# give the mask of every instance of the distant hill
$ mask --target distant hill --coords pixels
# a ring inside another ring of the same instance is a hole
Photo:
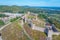
[[[29,6],[15,6],[17,5],[10,6],[4,5],[0,5],[0,12],[4,12],[17,13],[23,13],[29,11],[36,13],[50,13],[48,14],[52,13],[55,14],[56,13],[60,14],[60,7],[37,7],[33,6],[35,7]]]

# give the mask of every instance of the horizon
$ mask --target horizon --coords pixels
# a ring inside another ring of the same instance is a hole
[[[17,6],[28,7],[49,7],[47,8],[52,7],[57,7],[55,6],[35,6],[23,5],[0,5],[1,6]],[[60,8],[60,7],[56,6],[59,8]]]
[[[0,5],[4,5],[13,6],[13,5],[20,6],[30,6],[34,7],[34,6],[47,7],[60,7],[60,0],[1,0],[0,3]]]

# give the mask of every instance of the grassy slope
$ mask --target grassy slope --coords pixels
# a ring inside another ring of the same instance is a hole
[[[4,37],[8,38],[3,40],[30,40],[25,34],[22,29],[21,27],[21,23],[20,25],[21,21],[19,20],[12,22],[10,25],[6,26],[7,27],[3,29],[2,32],[2,38],[6,38]],[[8,36],[7,37],[7,35],[8,35]]]
[[[45,40],[46,36],[44,33],[39,31],[33,30],[26,24],[25,23],[24,27],[26,31],[33,39],[38,40]]]
[[[53,40],[60,40],[60,35],[56,36],[58,35],[53,35]]]

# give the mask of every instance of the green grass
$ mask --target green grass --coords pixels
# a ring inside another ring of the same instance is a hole
[[[52,40],[60,40],[60,35],[56,36],[58,35],[53,35]]]
[[[11,19],[10,22],[13,22],[20,18],[21,17],[18,17]]]
[[[0,26],[4,25],[5,24],[1,19],[0,22]]]
[[[28,16],[29,20],[30,19],[34,18],[34,16]]]
[[[20,19],[18,19],[13,22],[14,23],[21,29],[21,24]]]

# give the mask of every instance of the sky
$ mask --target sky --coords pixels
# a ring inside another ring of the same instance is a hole
[[[0,5],[12,5],[25,6],[40,6],[53,7],[60,7],[60,0],[0,0]]]

